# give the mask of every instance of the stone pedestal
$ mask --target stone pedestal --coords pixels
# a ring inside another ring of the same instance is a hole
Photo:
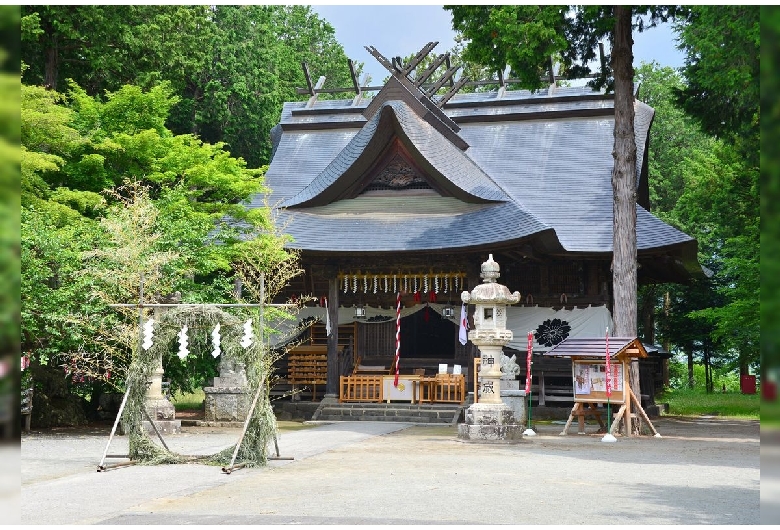
[[[163,434],[177,434],[181,432],[181,421],[175,419],[175,408],[162,391],[162,378],[164,373],[160,359],[160,364],[152,375],[147,391],[144,405],[147,413],[154,422],[158,431]],[[147,420],[143,420],[143,427],[148,433],[153,434],[154,430]]]
[[[514,389],[502,389],[501,394],[501,398],[504,404],[509,408],[513,415],[515,422],[520,425],[525,425],[527,420],[526,401],[526,394],[524,390]]]
[[[162,390],[162,381],[164,374],[164,370],[162,364],[162,357],[157,358],[157,367],[153,373],[148,384],[144,405],[148,415],[154,422],[156,429],[162,434],[177,434],[181,432],[181,421],[175,419],[175,407],[169,400]],[[159,322],[166,310],[162,308],[155,308],[154,313],[154,319]],[[154,430],[148,421],[143,420],[143,427],[147,433],[154,434]]]
[[[503,403],[495,404],[475,403],[466,410],[464,424],[458,424],[458,438],[465,441],[472,441],[484,443],[515,443],[521,441],[523,437],[523,427],[516,422],[510,408]]]
[[[205,411],[204,420],[214,422],[244,422],[251,406],[252,397],[248,393],[248,386],[245,374],[242,369],[239,373],[229,373],[223,376],[215,377],[211,387],[204,387],[205,398],[204,403]]]

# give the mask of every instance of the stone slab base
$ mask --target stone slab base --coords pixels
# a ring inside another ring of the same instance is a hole
[[[496,404],[492,403],[477,403],[470,406],[465,412],[465,423],[458,425],[458,439],[465,441],[488,443],[516,443],[523,439],[524,427],[516,421],[510,408],[503,403]]]
[[[458,424],[458,439],[462,441],[484,443],[520,443],[523,439],[524,426],[515,424],[499,425],[480,425]]]
[[[182,426],[187,427],[204,427],[227,428],[231,428],[242,429],[244,425],[244,422],[234,421],[217,421],[195,420],[182,420]]]
[[[181,420],[156,420],[154,423],[158,431],[162,434],[181,434]],[[142,422],[145,431],[152,436],[156,436],[155,432],[151,425],[147,420]]]

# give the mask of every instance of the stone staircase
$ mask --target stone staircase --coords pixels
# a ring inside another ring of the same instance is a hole
[[[386,421],[423,424],[455,425],[463,415],[463,411],[467,404],[419,404],[397,403],[348,403],[328,402],[324,400],[312,417],[312,421]]]

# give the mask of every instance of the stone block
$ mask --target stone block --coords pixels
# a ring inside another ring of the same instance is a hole
[[[251,403],[251,398],[246,392],[244,387],[204,387],[205,396],[204,403],[206,421],[220,421],[241,422],[246,419]]]
[[[181,420],[155,420],[154,425],[161,435],[171,434],[181,434]],[[143,421],[142,426],[146,433],[153,437],[157,437],[155,431],[149,421]]]

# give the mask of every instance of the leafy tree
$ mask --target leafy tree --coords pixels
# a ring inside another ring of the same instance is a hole
[[[688,84],[675,92],[684,109],[700,123],[704,131],[720,139],[708,152],[696,151],[686,159],[686,190],[672,213],[697,236],[709,259],[704,262],[716,270],[716,285],[728,303],[698,312],[714,325],[714,337],[722,341],[735,355],[742,372],[759,361],[758,345],[760,284],[759,277],[759,126],[759,8],[755,6],[729,6],[720,10],[708,6],[692,6],[685,20],[677,24],[681,47],[686,53],[686,64],[683,73]]]
[[[671,285],[645,289],[645,294],[655,301],[644,307],[650,312],[655,305],[664,342],[677,344],[687,353],[691,371],[695,352],[706,363],[719,360],[732,368],[739,365],[743,370],[758,361],[758,213],[758,188],[757,173],[735,148],[701,130],[698,120],[675,105],[676,94],[685,91],[685,79],[671,69],[643,64],[637,71],[637,79],[641,83],[640,98],[656,109],[650,141],[650,172],[651,198],[654,213],[697,239],[700,247],[700,261],[714,273],[710,280],[695,282],[689,286]],[[703,348],[695,351],[693,344],[712,345],[711,355],[705,357]],[[665,291],[674,302],[671,306],[661,300]]]
[[[121,315],[106,304],[137,301],[139,273],[145,271],[147,291],[153,296],[180,290],[188,301],[227,301],[232,300],[234,265],[248,236],[274,240],[278,236],[272,229],[267,208],[249,212],[239,204],[255,193],[263,193],[262,170],[248,170],[242,160],[233,158],[218,145],[207,144],[190,135],[173,135],[165,126],[166,115],[175,100],[166,84],[145,91],[128,85],[101,98],[91,97],[74,84],[66,95],[23,84],[21,122],[23,192],[22,253],[22,346],[40,375],[45,366],[67,371],[74,379],[68,382],[81,392],[98,393],[121,384],[136,335],[134,314]]]
[[[761,183],[760,205],[761,211],[761,357],[762,378],[777,370],[780,365],[780,206],[780,156],[778,150],[780,143],[780,101],[777,97],[780,86],[780,73],[776,59],[780,54],[780,10],[775,6],[762,6],[761,11],[761,38],[760,103],[764,118],[761,124],[761,146],[760,153]]]
[[[758,160],[759,96],[760,40],[759,5],[711,6],[691,6],[686,18],[676,24],[681,48],[686,54],[685,66],[682,71],[687,81],[686,86],[678,91],[679,100],[686,111],[698,119],[706,132],[743,146],[740,150],[756,165]]]
[[[639,87],[638,99],[651,106],[654,110],[653,126],[650,131],[648,177],[650,192],[650,204],[652,212],[666,221],[676,225],[676,221],[670,214],[684,190],[683,165],[685,159],[692,150],[698,149],[706,151],[713,148],[714,139],[700,129],[698,122],[675,104],[675,93],[685,87],[685,80],[678,71],[670,67],[663,67],[655,63],[643,63],[636,69],[635,77]]]
[[[647,19],[650,26],[674,16],[677,8],[635,6],[444,6],[453,13],[453,27],[470,40],[463,57],[500,71],[509,63],[513,76],[521,79],[526,88],[534,90],[543,87],[543,75],[552,56],[559,55],[564,68],[570,77],[580,77],[589,70],[585,65],[596,58],[597,43],[608,38],[612,45],[608,68],[604,68],[591,84],[596,87],[614,88],[615,95],[614,156],[615,161],[612,175],[614,224],[613,241],[613,316],[616,335],[635,336],[637,332],[636,193],[636,146],[634,132],[632,30],[643,31]],[[638,366],[633,362],[631,372],[631,387],[639,395]]]
[[[306,86],[300,62],[312,63],[318,74],[327,76],[330,86],[351,86],[343,48],[335,40],[333,28],[315,15],[308,6],[157,6],[24,6],[23,60],[28,66],[23,78],[25,82],[63,91],[71,78],[91,97],[119,91],[123,85],[132,84],[146,90],[165,81],[176,99],[166,117],[166,125],[174,133],[196,135],[206,142],[223,146],[255,168],[269,162],[271,147],[268,132],[278,120],[283,102],[296,99],[295,87]]]

